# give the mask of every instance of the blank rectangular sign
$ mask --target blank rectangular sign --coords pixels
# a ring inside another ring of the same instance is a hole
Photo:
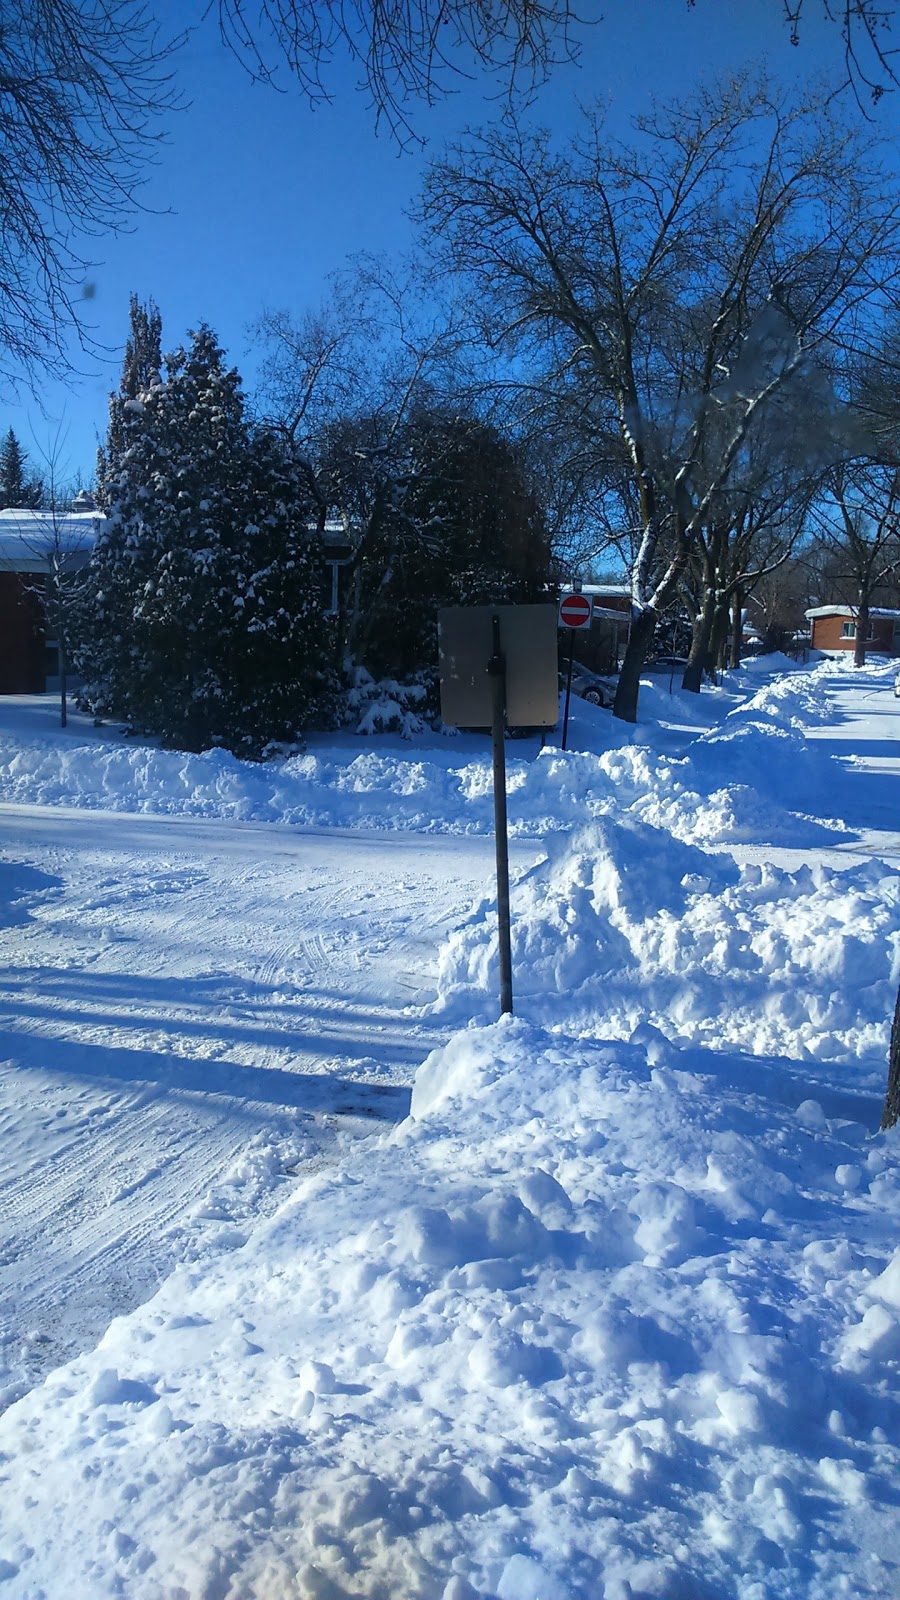
[[[507,724],[522,727],[555,727],[559,717],[557,607],[552,604],[447,607],[438,613],[442,721],[445,725],[480,729],[491,727],[491,688],[487,665],[493,653],[493,617],[499,617],[501,649],[506,661]]]

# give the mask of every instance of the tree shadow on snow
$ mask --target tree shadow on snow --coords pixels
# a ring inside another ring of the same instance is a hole
[[[870,1089],[864,1085],[840,1085],[833,1078],[861,1072],[858,1066],[809,1062],[783,1057],[768,1057],[687,1047],[680,1065],[690,1065],[689,1069],[715,1079],[725,1088],[774,1102],[782,1107],[795,1110],[805,1101],[817,1101],[828,1121],[859,1124],[866,1133],[877,1133],[883,1104],[883,1089]],[[885,1058],[885,1080],[888,1062]]]
[[[175,1037],[213,1041],[222,1046],[248,1046],[290,1053],[303,1060],[342,1057],[350,1061],[373,1058],[399,1070],[415,1070],[432,1045],[420,1026],[414,1038],[402,1013],[366,997],[355,1003],[320,988],[285,996],[285,988],[218,975],[202,978],[174,978],[39,967],[10,974],[0,984],[8,1009],[32,1021],[44,1019],[66,1026],[168,1033]],[[444,1032],[434,1029],[434,1042],[444,1039]],[[198,1008],[207,1011],[209,1019],[197,1017]]]
[[[849,751],[845,741],[820,739],[815,742],[822,752],[834,758],[829,784],[815,796],[816,814],[844,821],[849,828],[862,831],[874,829],[889,830],[897,828],[897,800],[898,776],[895,771],[875,772],[858,768],[851,764],[851,757],[857,756],[872,760],[898,760],[900,756],[900,743],[869,740],[856,745]]]
[[[57,898],[63,891],[63,880],[40,869],[21,862],[0,861],[0,927],[24,926],[30,919],[36,903],[51,898]]]
[[[22,1070],[37,1070],[57,1076],[144,1090],[150,1087],[179,1099],[232,1101],[234,1112],[251,1115],[253,1105],[273,1106],[288,1111],[371,1117],[390,1122],[401,1121],[409,1112],[411,1090],[403,1086],[362,1079],[343,1078],[330,1072],[300,1072],[277,1067],[260,1068],[209,1057],[197,1059],[157,1050],[23,1033],[7,1028],[0,1031],[0,1056]],[[50,1014],[58,1021],[58,1011]]]

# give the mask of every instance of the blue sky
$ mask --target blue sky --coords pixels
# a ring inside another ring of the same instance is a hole
[[[162,311],[165,346],[174,348],[201,319],[212,325],[252,392],[255,363],[248,328],[266,307],[300,311],[321,301],[329,275],[357,250],[397,253],[413,241],[408,217],[428,154],[466,126],[489,121],[501,108],[483,76],[435,108],[417,107],[412,115],[429,148],[400,152],[386,131],[377,135],[366,97],[354,89],[357,74],[349,62],[339,61],[328,78],[334,101],[312,108],[287,78],[284,94],[251,81],[220,43],[213,21],[198,27],[176,60],[177,80],[190,105],[168,120],[168,139],[143,194],[145,208],[120,235],[93,242],[96,257],[90,313],[95,335],[112,352],[106,365],[80,360],[82,371],[68,386],[46,385],[38,399],[23,393],[18,403],[0,401],[0,431],[12,425],[36,466],[59,430],[65,476],[92,476],[97,439],[105,432],[107,393],[117,382],[130,293],[154,298]],[[800,48],[791,47],[780,0],[638,0],[607,0],[604,7],[585,1],[584,14],[606,14],[584,34],[581,64],[557,68],[534,102],[534,118],[563,132],[575,122],[579,101],[607,100],[612,121],[622,131],[653,95],[673,99],[703,78],[764,58],[773,74],[790,83],[842,66],[839,34],[810,10]],[[185,7],[176,0],[160,0],[152,8],[173,32],[184,25]],[[888,132],[897,124],[891,100],[878,118]]]

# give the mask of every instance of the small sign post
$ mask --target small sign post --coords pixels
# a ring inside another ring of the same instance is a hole
[[[492,748],[499,948],[500,984],[500,1014],[513,1013],[509,877],[505,744],[506,724],[506,661],[501,646],[499,614],[492,617],[492,654],[486,668],[491,682],[492,716]]]
[[[576,590],[561,597],[558,615],[559,626],[569,630],[569,646],[563,727],[561,749],[565,752],[567,745],[567,735],[574,656],[574,639],[576,631],[590,627],[592,619],[592,600]]]
[[[439,614],[441,713],[445,725],[477,729],[490,728],[492,740],[501,1014],[513,1012],[505,740],[507,723],[529,727],[552,727],[557,723],[559,710],[556,619],[553,604],[445,608]]]

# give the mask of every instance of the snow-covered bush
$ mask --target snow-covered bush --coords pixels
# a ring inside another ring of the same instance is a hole
[[[430,730],[437,722],[436,685],[432,675],[422,673],[402,683],[389,679],[374,680],[364,668],[356,667],[353,672],[351,683],[343,698],[343,721],[358,734],[365,736],[381,733],[396,733],[407,740]]]

